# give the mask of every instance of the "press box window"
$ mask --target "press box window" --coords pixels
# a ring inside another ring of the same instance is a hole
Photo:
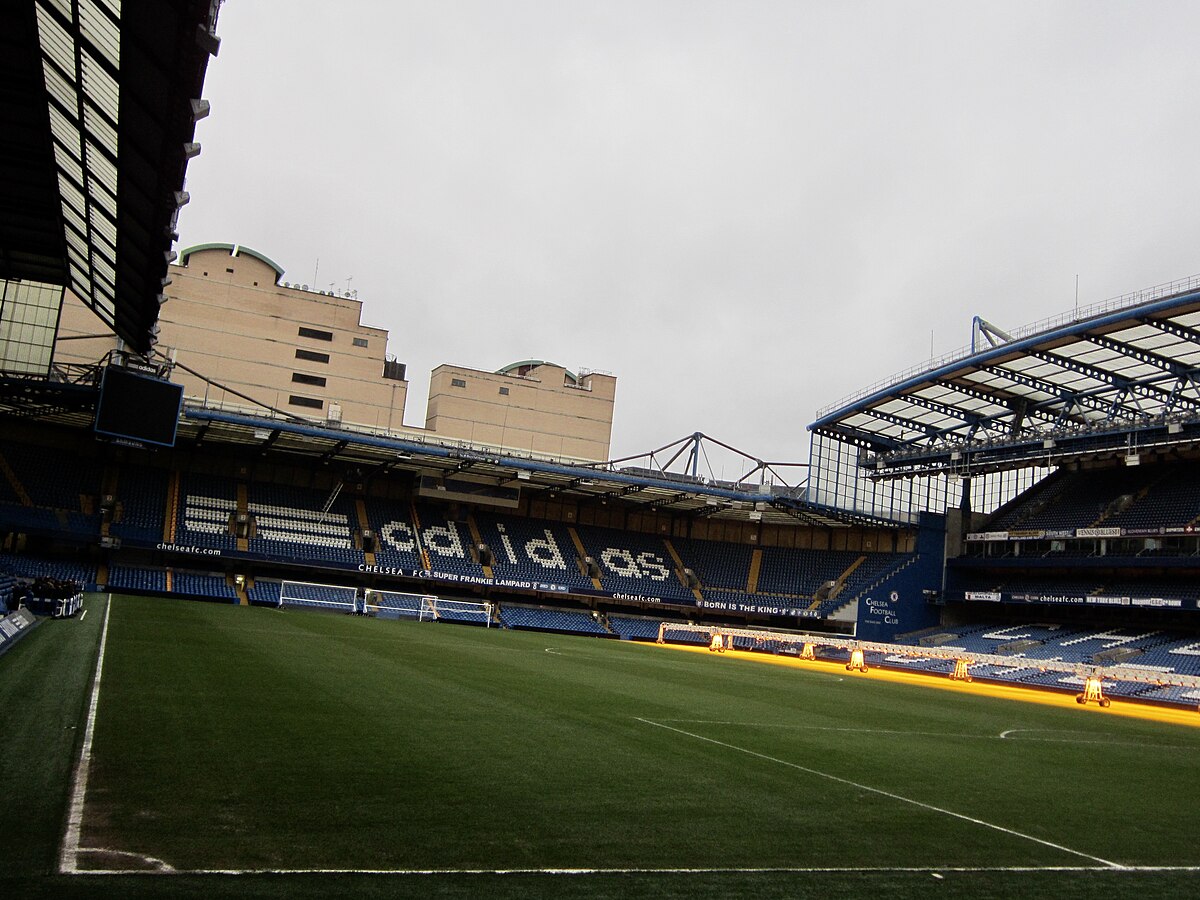
[[[333,334],[330,332],[300,326],[297,333],[302,337],[316,339],[324,341],[333,341]]]
[[[329,354],[300,349],[295,350],[295,358],[307,361],[328,364],[330,360]]]
[[[465,380],[456,378],[451,380],[451,386],[457,388],[464,388],[467,386]]]
[[[368,347],[368,339],[364,338],[353,338],[352,341],[353,346],[358,347],[364,348]]]
[[[294,395],[289,396],[289,404],[295,406],[316,409],[323,409],[323,400]]]
[[[321,387],[325,387],[327,383],[327,379],[322,376],[318,376],[301,373],[292,373],[292,382],[302,384]]]

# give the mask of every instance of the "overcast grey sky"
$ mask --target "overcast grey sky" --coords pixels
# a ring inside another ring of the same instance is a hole
[[[613,456],[647,450],[698,429],[768,459],[805,460],[815,409],[930,356],[967,344],[973,314],[1010,328],[1072,308],[1078,273],[1082,305],[1200,271],[1198,237],[1200,129],[1200,3],[1031,2],[659,2],[460,0],[345,2],[227,0],[220,17],[221,54],[210,63],[204,90],[213,112],[196,130],[204,152],[188,166],[191,202],[180,215],[181,246],[216,240],[248,245],[279,262],[290,281],[358,290],[365,323],[391,330],[389,351],[409,366],[408,424],[423,425],[429,370],[444,361],[489,370],[526,357],[612,372],[618,377]]]

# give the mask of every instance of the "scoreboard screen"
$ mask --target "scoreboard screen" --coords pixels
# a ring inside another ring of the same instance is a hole
[[[120,367],[110,366],[103,371],[99,399],[97,403],[94,428],[97,433],[115,438],[162,446],[174,446],[177,426],[183,398],[182,385]]]

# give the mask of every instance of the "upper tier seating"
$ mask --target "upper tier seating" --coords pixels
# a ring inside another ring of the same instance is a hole
[[[181,508],[178,513],[175,543],[225,551],[236,550],[237,540],[229,530],[230,517],[237,511],[237,484],[231,480],[198,474],[184,474],[181,479]]]
[[[653,596],[686,603],[694,602],[693,592],[682,584],[675,570],[675,564],[662,539],[652,535],[587,526],[577,526],[576,531],[587,555],[597,562],[603,587],[606,591]]]
[[[988,525],[986,530],[1041,529],[1071,529],[1097,526],[1135,528],[1151,528],[1188,525],[1200,518],[1200,472],[1193,463],[1171,462],[1129,467],[1123,466],[1058,473],[1044,480],[1001,509]]]
[[[594,587],[590,579],[581,574],[577,552],[566,527],[558,523],[476,512],[475,519],[483,541],[493,553],[492,569],[496,579],[513,580],[568,587],[572,590],[592,591]]]
[[[117,496],[121,509],[120,520],[111,523],[110,532],[126,540],[154,543],[162,540],[167,493],[168,474],[164,471],[136,466],[126,466],[121,471]]]

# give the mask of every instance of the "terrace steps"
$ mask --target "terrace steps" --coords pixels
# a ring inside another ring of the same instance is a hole
[[[355,499],[355,508],[358,521],[359,535],[371,529],[366,509],[365,501],[360,497]],[[374,551],[368,552],[364,550],[364,558],[366,565],[373,567],[376,564]]]
[[[586,576],[586,572],[583,561],[587,558],[588,554],[576,529],[574,526],[569,526],[567,530],[577,553],[577,564],[580,568],[582,573]],[[596,590],[603,590],[603,585],[598,577],[592,577],[590,580]]]
[[[237,499],[236,516],[249,516],[248,501],[248,490],[245,482],[238,482],[237,487]],[[248,537],[237,536],[237,549],[241,552],[247,552],[249,549]]]
[[[756,594],[762,564],[763,552],[761,548],[755,548],[752,552],[746,588],[748,594]]]
[[[676,576],[684,587],[688,588],[687,580],[683,573],[686,567],[680,555],[669,539],[663,537],[663,542],[674,564]],[[701,601],[705,598],[698,587],[689,588],[696,600]]]
[[[476,557],[477,555],[477,548],[484,544],[483,538],[473,515],[468,512],[467,517],[467,525],[472,538],[474,548],[476,548]],[[494,578],[492,566],[480,563],[484,576],[489,579]],[[478,557],[475,561],[479,562]]]
[[[14,492],[18,498],[22,506],[31,508],[34,504],[14,471],[3,454],[0,454],[0,471],[9,483]]]

